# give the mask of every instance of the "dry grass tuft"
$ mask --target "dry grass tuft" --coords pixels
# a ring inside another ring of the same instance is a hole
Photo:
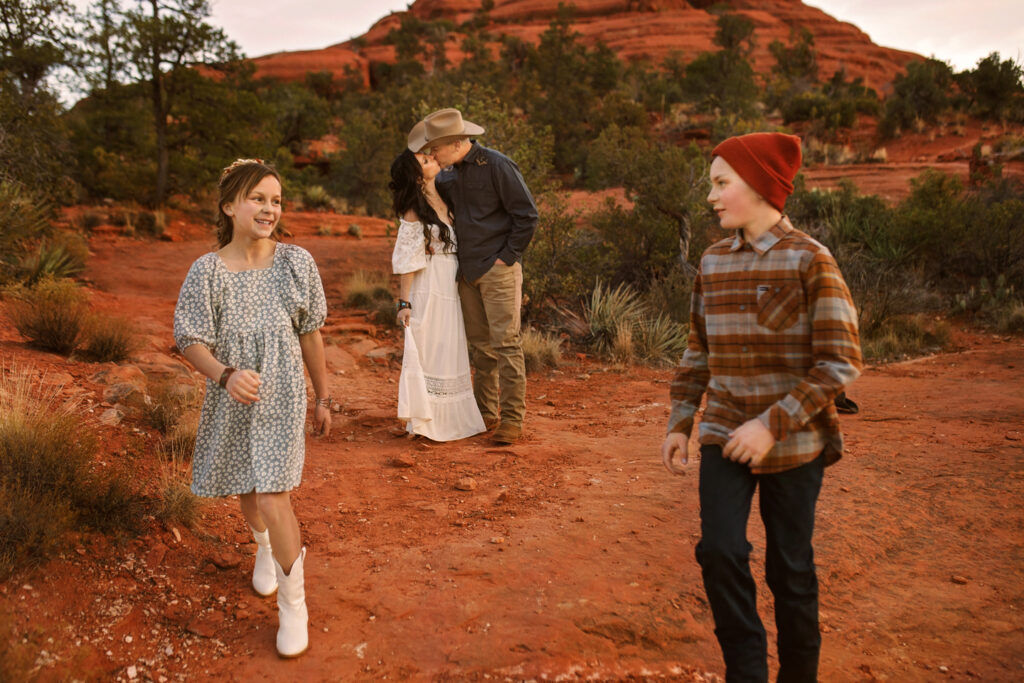
[[[521,341],[527,373],[538,372],[548,368],[557,368],[561,361],[561,339],[555,336],[535,330],[530,326],[523,330]]]
[[[130,356],[137,346],[134,326],[130,320],[122,317],[103,314],[93,314],[88,321],[85,332],[85,340],[79,353],[87,359],[96,362],[116,362],[124,360]]]
[[[157,507],[156,516],[167,524],[180,524],[190,528],[195,524],[203,505],[203,500],[190,491],[190,464],[194,442],[194,432],[191,445],[186,439],[169,438],[162,441],[160,450],[167,459],[161,466],[159,485],[160,499]]]
[[[42,381],[25,370],[0,367],[0,572],[6,573],[18,566],[41,562],[62,544],[66,532],[81,526],[109,532],[135,530],[141,517],[142,501],[127,476],[113,469],[94,469],[99,443],[96,434],[84,420],[76,402],[60,400],[59,386]]]
[[[379,271],[370,271],[358,270],[348,279],[346,305],[361,308],[372,308],[377,300],[392,300],[392,295],[388,285],[388,276]]]

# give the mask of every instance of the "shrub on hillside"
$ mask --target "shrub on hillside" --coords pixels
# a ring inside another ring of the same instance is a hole
[[[319,185],[314,185],[306,188],[303,192],[302,197],[303,207],[307,210],[321,211],[333,209],[333,202],[332,198],[325,188]]]
[[[976,286],[970,287],[968,291],[957,296],[956,301],[956,310],[976,316],[977,320],[1001,333],[1013,333],[1024,332],[1024,298],[1016,291],[1014,286],[1007,283],[1006,278],[1001,275],[992,283],[986,278],[982,278]]]
[[[72,281],[65,279],[54,279],[46,277],[30,288],[23,285],[9,286],[4,290],[9,316],[20,334],[28,339],[30,345],[45,350],[65,354],[75,350],[82,338],[89,313],[87,294]]]
[[[868,334],[862,335],[861,341],[864,358],[869,360],[882,361],[897,360],[939,351],[949,343],[950,337],[949,325],[925,316],[915,316],[903,316],[890,319],[881,327]]]
[[[166,229],[166,215],[163,210],[149,211],[142,210],[137,216],[135,220],[134,226],[137,233],[153,237],[161,237]]]
[[[898,136],[902,130],[912,129],[916,121],[931,123],[937,122],[937,117],[949,109],[951,86],[953,82],[953,71],[947,63],[931,58],[926,60],[908,62],[905,73],[896,76],[893,83],[893,93],[885,100],[883,117],[879,126],[879,132],[885,137]]]
[[[974,69],[957,74],[956,82],[967,99],[966,110],[979,117],[1004,121],[1024,121],[1024,68],[1019,61],[1011,59],[1001,60],[997,51],[978,61]]]
[[[37,380],[26,372],[3,369],[0,373],[0,538],[0,571],[9,571],[14,567],[41,561],[61,545],[67,531],[84,526],[105,531],[130,530],[136,527],[141,516],[141,500],[125,476],[114,470],[94,470],[94,460],[100,447],[95,433],[86,425],[74,404],[61,401],[54,386]]]

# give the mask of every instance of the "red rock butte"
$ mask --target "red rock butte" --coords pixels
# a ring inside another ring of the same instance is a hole
[[[646,60],[659,65],[668,55],[677,54],[687,63],[702,52],[717,50],[712,40],[716,30],[716,17],[706,10],[717,3],[709,0],[575,0],[574,28],[583,44],[591,47],[603,42],[624,60]],[[788,45],[794,33],[806,28],[814,37],[821,79],[828,79],[838,68],[844,68],[848,78],[862,77],[867,85],[885,94],[895,76],[903,71],[908,61],[922,58],[914,53],[877,46],[864,32],[798,0],[732,0],[733,11],[753,21],[755,48],[750,58],[756,71],[766,74],[775,62],[768,47],[776,39]],[[346,68],[354,69],[368,85],[373,62],[394,62],[395,53],[386,36],[399,25],[403,15],[410,14],[422,20],[450,19],[457,26],[473,18],[480,6],[480,0],[416,0],[407,12],[394,12],[380,19],[364,36],[319,50],[275,53],[253,59],[258,75],[285,80],[302,80],[308,72],[329,71],[338,79],[345,77]],[[558,0],[495,0],[486,31],[496,37],[507,34],[535,44],[558,12]],[[450,62],[457,65],[463,57],[460,33],[449,35],[445,53]]]

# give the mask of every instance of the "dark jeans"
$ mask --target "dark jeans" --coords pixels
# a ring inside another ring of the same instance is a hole
[[[779,682],[816,682],[821,639],[818,624],[818,587],[813,558],[812,540],[815,508],[823,477],[824,458],[820,456],[810,463],[778,474],[754,475],[747,466],[724,459],[720,446],[702,446],[700,469],[701,540],[696,547],[696,557],[702,569],[703,580],[715,623],[715,632],[725,659],[727,683],[764,682],[768,681],[766,632],[756,610],[756,589],[748,564],[752,547],[745,536],[754,488],[760,487],[760,513],[766,530],[766,580],[775,600],[775,615],[778,634]]]

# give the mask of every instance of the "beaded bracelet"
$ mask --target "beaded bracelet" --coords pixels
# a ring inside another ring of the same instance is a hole
[[[329,396],[324,398],[319,398],[315,399],[315,406],[322,406],[330,408],[332,405],[332,400]]]

